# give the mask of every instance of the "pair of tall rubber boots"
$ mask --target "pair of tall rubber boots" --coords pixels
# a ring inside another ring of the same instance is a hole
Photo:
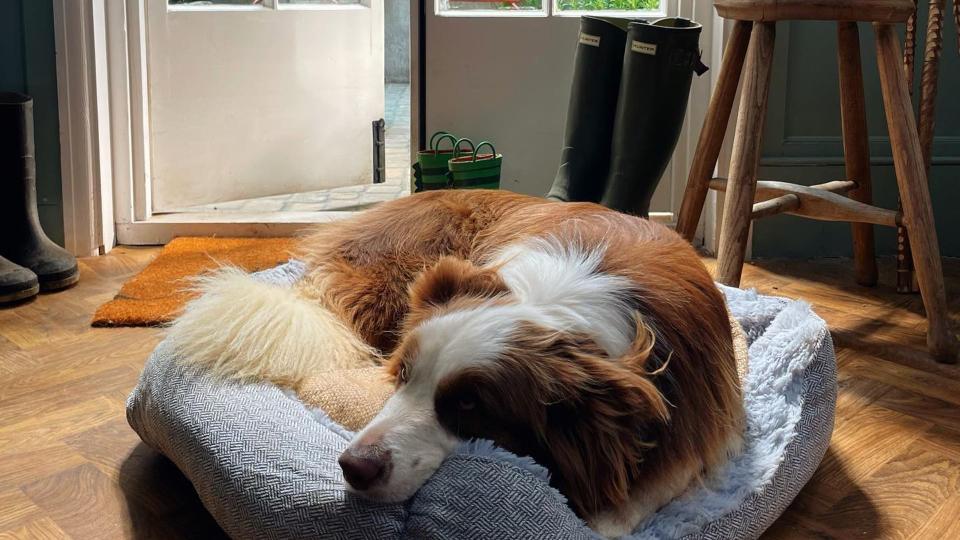
[[[560,200],[597,202],[619,211],[647,217],[652,196],[675,148],[684,119],[693,73],[702,74],[707,68],[701,63],[699,46],[700,24],[681,18],[667,18],[650,23],[593,17],[582,17],[560,167],[548,198]]]
[[[36,182],[33,131],[33,103],[29,97],[18,93],[0,93],[0,304],[6,304],[32,297],[40,291],[51,291],[68,287],[78,281],[79,273],[76,259],[46,236],[40,225],[36,200]]]

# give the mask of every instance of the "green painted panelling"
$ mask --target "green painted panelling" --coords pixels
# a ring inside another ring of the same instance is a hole
[[[824,22],[778,23],[774,70],[759,179],[800,182],[807,185],[844,178],[836,52],[836,25]],[[930,183],[942,253],[947,256],[960,256],[960,213],[955,210],[953,201],[960,200],[960,100],[955,98],[960,90],[960,61],[956,47],[954,22],[946,22],[937,109],[937,124]],[[849,224],[818,222],[790,216],[778,216],[758,221],[754,228],[752,249],[754,257],[784,257],[851,256]],[[873,31],[869,24],[861,24],[860,28],[868,122],[873,160],[872,176],[876,204],[895,209],[897,198],[896,181],[892,166],[877,72]],[[895,253],[895,235],[892,229],[875,226],[877,253],[890,254]],[[923,41],[918,44],[916,82],[919,86]],[[925,20],[924,4],[921,9]]]
[[[59,128],[52,0],[1,0],[0,6],[0,90],[21,92],[31,95],[34,100],[34,111],[38,201],[42,225],[50,238],[63,245],[63,218],[59,139]],[[0,182],[0,196],[4,188]]]
[[[5,0],[0,3],[0,56],[0,88],[13,91],[24,91],[26,85],[25,78],[23,47],[22,15],[21,2]]]

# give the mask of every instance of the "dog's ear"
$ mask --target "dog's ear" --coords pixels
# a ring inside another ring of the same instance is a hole
[[[418,276],[410,287],[410,305],[413,310],[418,310],[445,305],[455,298],[463,296],[482,297],[491,297],[508,292],[508,288],[494,269],[478,267],[463,259],[448,256],[439,260],[435,265]]]
[[[638,336],[631,350],[623,358],[610,359],[600,350],[579,343],[559,344],[569,349],[551,369],[556,382],[550,385],[550,395],[540,396],[548,405],[546,426],[541,434],[553,465],[554,483],[567,497],[574,510],[585,519],[601,510],[620,506],[628,500],[633,479],[637,477],[646,451],[656,444],[656,435],[669,419],[668,403],[652,380],[656,375],[645,370],[653,349],[652,334],[645,334],[650,331],[638,319]]]

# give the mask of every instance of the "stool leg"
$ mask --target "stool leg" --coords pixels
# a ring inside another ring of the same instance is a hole
[[[950,327],[942,269],[931,201],[926,178],[923,156],[911,102],[901,66],[898,38],[893,25],[875,23],[878,64],[896,175],[904,210],[904,217],[913,250],[915,266],[928,321],[927,343],[930,354],[940,362],[956,363],[956,343]]]
[[[858,28],[856,22],[839,22],[838,27],[838,60],[840,79],[841,108],[843,140],[847,179],[857,182],[857,188],[849,193],[849,198],[868,204],[872,204],[872,187],[868,136],[865,107]],[[865,223],[852,223],[852,230],[855,276],[857,283],[867,286],[874,286],[877,282],[877,269],[874,251],[874,236],[873,225]]]
[[[755,193],[762,135],[766,113],[775,39],[775,22],[754,23],[746,56],[746,65],[743,75],[743,86],[733,145],[731,162],[725,200],[719,247],[716,280],[733,287],[739,285],[748,239]]]
[[[693,240],[723,141],[736,93],[750,36],[751,21],[738,21],[734,24],[719,72],[718,83],[712,97],[698,141],[677,221],[677,232],[689,241]]]

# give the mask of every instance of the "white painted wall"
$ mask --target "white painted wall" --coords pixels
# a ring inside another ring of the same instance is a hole
[[[384,55],[383,0],[370,0],[367,5],[346,5],[328,9],[238,10],[215,9],[167,11],[166,0],[148,0],[147,25],[152,211],[163,212],[206,203],[322,189],[372,182],[372,121],[383,117]]]
[[[545,195],[553,181],[560,154],[579,25],[578,18],[554,17],[441,17],[433,14],[432,5],[428,5],[426,63],[427,136],[440,129],[470,138],[475,142],[486,139],[493,141],[504,156],[501,186],[506,189],[534,195]]]
[[[580,18],[563,16],[541,17],[455,17],[434,15],[433,3],[427,0],[426,99],[427,136],[441,129],[476,140],[490,139],[504,156],[501,188],[533,195],[545,195],[552,183],[559,164]],[[668,167],[651,203],[651,211],[669,222],[680,205],[688,168],[710,93],[711,72],[708,76],[694,77],[691,103],[673,162]],[[683,16],[706,22],[701,40],[705,61],[709,61],[713,35],[713,12],[711,3],[688,3],[680,6]],[[675,15],[679,5],[668,1],[667,14]]]

